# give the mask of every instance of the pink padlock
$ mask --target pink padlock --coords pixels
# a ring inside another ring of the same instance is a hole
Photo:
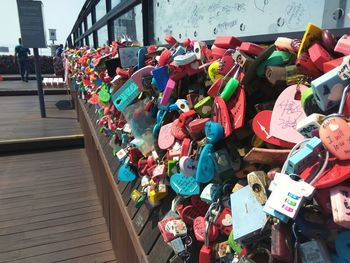
[[[340,225],[345,228],[350,229],[350,187],[342,186],[338,186],[331,189],[330,190],[330,195],[332,210],[333,215],[333,219],[336,224]]]
[[[338,41],[334,49],[334,51],[339,52],[345,55],[349,55],[350,53],[350,36],[346,35],[343,35]]]

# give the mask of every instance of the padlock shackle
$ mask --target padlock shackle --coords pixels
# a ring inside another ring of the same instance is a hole
[[[339,110],[338,109],[338,114],[343,115],[343,112],[347,96],[347,92],[349,91],[350,85],[348,85],[344,88],[342,96],[340,103]]]

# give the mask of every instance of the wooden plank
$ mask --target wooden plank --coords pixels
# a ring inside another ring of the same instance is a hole
[[[97,263],[104,262],[104,263],[111,262],[118,262],[115,260],[115,255],[112,249],[108,251],[106,251],[86,256],[75,258],[70,259],[66,261],[60,261],[60,262],[79,263],[93,262]]]
[[[103,215],[101,211],[102,210],[98,211],[94,211],[83,213],[76,215],[65,216],[65,217],[51,219],[43,221],[30,223],[11,226],[6,227],[4,228],[0,228],[0,236],[8,236],[12,234],[22,233],[23,232],[37,230],[52,227],[64,225],[72,223],[101,218]]]
[[[150,262],[154,263],[159,262],[168,262],[168,261],[171,257],[173,254],[173,250],[170,246],[166,244],[161,236],[157,239],[157,240],[153,248],[148,257],[149,261]]]
[[[99,205],[99,201],[97,196],[94,200],[84,201],[83,202],[71,203],[66,205],[50,207],[42,209],[38,209],[34,210],[30,209],[26,210],[22,209],[18,211],[12,211],[3,215],[0,215],[0,223],[4,221],[10,220],[21,219],[21,218],[28,219],[31,217],[44,215],[48,215],[52,213],[69,211],[73,209],[78,209],[92,206]]]
[[[4,236],[0,236],[0,248],[4,248],[8,245],[18,242],[18,240],[23,239],[27,239],[42,236],[59,233],[85,228],[91,227],[92,226],[101,224],[105,224],[105,220],[103,217],[99,217],[101,218],[90,219],[83,221],[75,222],[68,224],[45,228],[28,231]]]
[[[2,253],[21,250],[21,249],[30,248],[38,246],[45,245],[57,242],[63,242],[82,237],[86,237],[92,235],[103,233],[106,233],[107,231],[105,224],[101,224],[93,226],[74,230],[57,233],[44,235],[32,238],[20,239],[15,242],[11,242],[8,246],[4,247],[0,247],[1,248],[0,253]]]
[[[91,212],[101,212],[102,210],[100,205],[93,205],[95,206],[91,206],[75,209],[59,212],[42,215],[15,219],[4,221],[2,221],[0,225],[0,229],[6,228],[9,227],[23,225],[27,225],[33,223],[43,222],[48,220],[64,218],[73,216],[78,215],[85,214]]]
[[[3,253],[0,253],[0,262],[7,261],[11,261],[15,260],[24,259],[40,255],[64,250],[74,248],[81,246],[94,244],[109,240],[109,235],[105,232],[96,234],[57,242],[36,246]]]
[[[76,248],[68,249],[61,251],[54,252],[40,255],[24,259],[22,259],[11,261],[14,263],[26,262],[47,263],[60,261],[73,259],[79,257],[91,255],[102,252],[109,251],[112,249],[110,241],[102,241],[102,242],[94,244],[82,246]]]

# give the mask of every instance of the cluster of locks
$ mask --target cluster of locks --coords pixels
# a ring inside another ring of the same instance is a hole
[[[83,48],[67,51],[71,72],[79,87],[79,96],[85,102],[95,105],[100,117],[98,121],[99,131],[110,138],[110,144],[121,165],[116,176],[119,181],[130,182],[141,176],[141,189],[133,189],[131,197],[137,207],[147,205],[150,209],[160,204],[166,195],[174,195],[171,211],[157,224],[162,237],[174,250],[175,254],[186,262],[326,262],[350,262],[350,188],[347,180],[350,176],[350,127],[348,121],[350,114],[350,97],[347,93],[350,81],[350,38],[346,34],[338,40],[328,31],[309,23],[302,40],[278,37],[273,45],[265,46],[243,41],[233,36],[217,37],[210,47],[204,42],[187,39],[181,44],[169,34],[165,38],[169,48],[155,46],[139,47],[127,42],[118,42],[96,49]],[[201,245],[197,254],[189,252],[194,243]]]

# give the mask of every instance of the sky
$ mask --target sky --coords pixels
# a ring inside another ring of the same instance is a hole
[[[72,28],[85,1],[86,0],[41,0],[43,4],[43,8],[44,24],[46,32],[47,44],[52,43],[48,39],[49,34],[47,29],[56,29],[57,40],[54,44],[65,44],[66,39]],[[18,20],[17,1],[15,0],[0,0],[0,46],[9,47],[11,53],[13,53],[14,48],[17,43],[20,36],[19,19]],[[40,49],[39,53],[43,55],[50,55],[50,49]]]

